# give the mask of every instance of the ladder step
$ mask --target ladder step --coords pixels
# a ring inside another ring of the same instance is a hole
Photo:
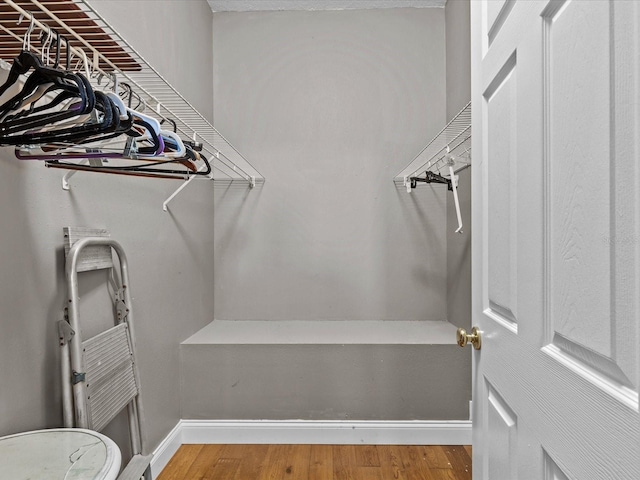
[[[85,247],[78,257],[77,272],[81,272],[109,268],[113,268],[112,248],[108,245],[94,245]],[[68,254],[72,246],[79,240],[86,237],[98,237],[108,239],[110,236],[107,230],[78,227],[64,227],[64,236],[65,258]]]
[[[132,358],[132,352],[126,324],[122,323],[107,330],[83,342],[84,361],[86,373],[87,407],[90,428],[100,431],[128,404],[137,396],[138,392]]]
[[[139,480],[144,474],[146,470],[149,466],[153,456],[152,454],[146,455],[136,454],[138,455],[133,456],[121,474],[119,475],[117,480]]]

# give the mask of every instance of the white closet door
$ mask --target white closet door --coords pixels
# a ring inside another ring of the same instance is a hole
[[[640,323],[640,2],[588,0],[558,1],[472,0],[473,204],[473,322],[482,330],[482,349],[474,352],[474,480],[635,480],[640,478],[640,418],[638,402]]]

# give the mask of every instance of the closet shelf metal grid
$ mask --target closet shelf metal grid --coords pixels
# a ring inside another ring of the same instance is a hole
[[[92,70],[108,76],[115,73],[119,82],[125,82],[132,86],[134,91],[143,99],[151,111],[144,112],[160,119],[175,120],[177,132],[183,136],[203,144],[203,152],[210,160],[214,173],[209,178],[216,181],[244,183],[251,187],[264,182],[264,178],[213,125],[151,65],[85,0],[4,0],[0,6],[0,58],[10,62],[22,49],[22,40],[32,19],[40,30],[54,29],[67,37],[73,47],[86,53]],[[197,177],[193,176],[180,185],[163,203],[163,209],[167,210],[168,203]],[[65,176],[66,180],[75,172],[70,172]]]
[[[450,175],[451,171],[449,167],[453,167],[454,174],[470,166],[471,156],[471,103],[468,103],[418,154],[407,166],[394,177],[394,182],[398,185],[406,186],[408,191],[411,192],[411,178],[419,178],[427,172],[441,176]]]

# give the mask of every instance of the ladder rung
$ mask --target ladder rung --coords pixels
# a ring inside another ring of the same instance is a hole
[[[153,456],[152,454],[144,456],[144,455],[140,454],[133,456],[123,471],[118,478],[118,480],[140,480],[146,470],[149,466]]]

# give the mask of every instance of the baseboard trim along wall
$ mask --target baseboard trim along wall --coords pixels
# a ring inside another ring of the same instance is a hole
[[[182,444],[182,420],[176,424],[176,425],[153,452],[153,457],[150,464],[152,476],[153,479],[157,478],[162,471],[166,466]]]
[[[151,465],[154,478],[159,474],[182,444],[359,444],[434,445],[471,445],[472,421],[322,421],[288,420],[279,421],[265,420],[181,420],[155,450]]]

